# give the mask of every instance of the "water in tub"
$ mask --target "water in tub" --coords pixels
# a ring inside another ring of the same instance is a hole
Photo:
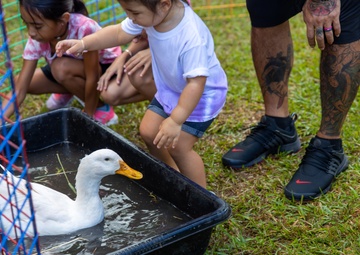
[[[105,210],[105,218],[103,222],[93,227],[65,235],[59,236],[41,236],[40,243],[42,254],[105,254],[113,252],[140,242],[157,235],[165,232],[190,220],[190,217],[178,209],[168,202],[160,198],[133,181],[121,176],[115,178],[111,176],[103,178],[99,193],[102,199]],[[74,198],[75,194],[71,187],[74,183],[76,172],[80,159],[91,152],[86,149],[76,146],[70,143],[62,143],[41,150],[28,152],[28,160],[30,165],[31,181],[41,183]]]

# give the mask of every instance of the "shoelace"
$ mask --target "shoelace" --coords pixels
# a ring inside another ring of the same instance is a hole
[[[247,138],[251,138],[256,141],[263,145],[266,149],[268,149],[281,144],[282,140],[276,133],[271,130],[267,129],[267,125],[261,122],[258,125],[253,128]]]
[[[324,171],[324,172],[333,174],[337,172],[336,171],[341,162],[341,159],[334,153],[332,153],[331,147],[323,148],[317,148],[312,145],[309,145],[303,158],[301,165],[306,164],[307,164],[311,165],[320,170]]]

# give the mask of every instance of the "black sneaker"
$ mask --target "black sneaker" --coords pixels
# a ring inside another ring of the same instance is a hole
[[[300,142],[294,124],[297,118],[295,113],[288,117],[291,118],[291,123],[287,129],[287,130],[280,129],[276,124],[274,118],[263,116],[257,126],[254,127],[244,141],[240,142],[223,155],[222,161],[225,166],[236,169],[251,166],[258,163],[271,154],[277,154],[282,152],[293,153],[300,150]]]
[[[341,141],[339,138],[339,149],[335,149],[329,140],[314,137],[311,141],[301,162],[298,169],[295,173],[290,181],[284,189],[285,196],[290,199],[299,200],[311,200],[319,196],[328,192],[334,179],[338,175],[348,167],[348,160],[342,149]]]

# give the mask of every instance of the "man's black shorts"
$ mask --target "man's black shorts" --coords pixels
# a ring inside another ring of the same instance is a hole
[[[252,27],[261,27],[263,28],[276,26],[286,21],[303,10],[302,8],[306,0],[247,0],[247,6],[251,20]],[[340,18],[341,32],[340,37],[336,38],[334,43],[341,44],[351,43],[360,39],[360,0],[341,0],[341,11]]]

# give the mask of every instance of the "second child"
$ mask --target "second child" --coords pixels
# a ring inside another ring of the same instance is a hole
[[[108,26],[101,30],[80,40],[65,40],[57,43],[56,50],[59,57],[65,53],[70,54],[80,54],[85,51],[92,51],[129,43],[135,36],[139,36],[144,28],[148,37],[152,60],[152,70],[157,91],[142,120],[140,127],[140,133],[151,154],[176,169],[189,178],[200,185],[206,188],[206,178],[204,164],[199,154],[193,150],[194,145],[221,111],[225,103],[227,91],[227,77],[218,60],[215,53],[212,35],[205,24],[191,8],[186,1],[174,0],[159,0],[150,2],[145,0],[119,0],[120,4],[125,11],[128,17],[120,24]]]

